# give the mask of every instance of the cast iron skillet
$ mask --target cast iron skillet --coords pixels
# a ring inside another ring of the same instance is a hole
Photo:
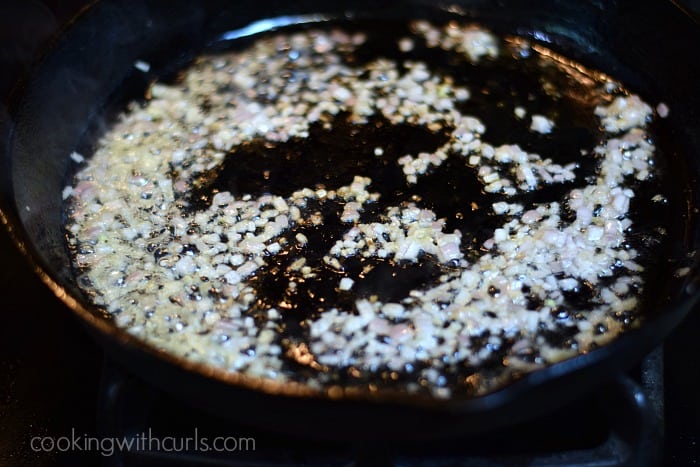
[[[61,37],[19,89],[2,125],[2,219],[42,279],[70,308],[112,357],[146,380],[188,402],[226,416],[246,420],[274,430],[331,438],[412,438],[483,431],[558,407],[636,364],[678,324],[700,297],[700,268],[690,254],[700,243],[696,222],[698,159],[700,152],[700,93],[695,90],[700,78],[700,27],[668,1],[566,1],[464,0],[444,3],[421,0],[296,1],[265,1],[107,0],[95,3]],[[149,78],[133,68],[136,59],[150,62],[154,71],[170,71],[169,64],[182,62],[225,32],[251,26],[271,26],[265,19],[320,13],[333,17],[384,18],[396,19],[461,17],[481,21],[500,32],[517,33],[532,38],[619,79],[651,102],[666,102],[672,113],[664,122],[666,157],[678,176],[676,190],[683,198],[678,218],[678,234],[667,252],[669,272],[656,283],[657,296],[651,298],[654,312],[642,326],[605,347],[536,372],[490,395],[469,399],[434,400],[426,396],[348,391],[339,388],[317,395],[299,385],[286,385],[224,372],[167,355],[132,338],[86,302],[74,281],[62,231],[61,192],[76,167],[68,156],[100,120],[110,103],[147,84]],[[669,271],[688,265],[691,273],[678,280]]]

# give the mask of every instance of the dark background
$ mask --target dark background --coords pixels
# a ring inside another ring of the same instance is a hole
[[[78,322],[34,275],[11,243],[5,230],[0,227],[0,466],[96,465],[100,461],[98,455],[59,457],[46,453],[34,453],[28,445],[33,436],[67,436],[73,428],[77,434],[94,435],[97,398],[103,354],[100,348],[90,340]],[[700,312],[696,309],[668,340],[665,346],[666,433],[665,464],[677,466],[700,465],[700,329]],[[18,0],[14,1],[0,0],[0,119],[5,114],[2,105],[7,102],[17,77],[29,71],[30,65],[72,16],[89,2],[82,0]],[[700,0],[685,1],[689,8],[700,12]]]

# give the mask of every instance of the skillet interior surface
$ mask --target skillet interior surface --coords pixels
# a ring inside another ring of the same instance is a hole
[[[697,299],[694,261],[686,256],[698,243],[695,219],[696,194],[692,189],[697,172],[696,156],[700,147],[697,106],[700,98],[694,88],[700,77],[699,54],[690,45],[698,42],[698,27],[669,3],[539,2],[525,6],[515,2],[467,2],[434,6],[427,2],[346,2],[330,7],[319,2],[254,4],[246,1],[232,6],[224,2],[115,2],[98,2],[65,33],[20,90],[11,115],[14,122],[13,134],[5,149],[3,196],[9,200],[4,215],[22,248],[31,256],[43,278],[86,324],[115,358],[149,381],[206,408],[282,430],[326,436],[387,436],[387,423],[391,424],[391,435],[402,436],[478,431],[492,428],[562,404],[638,361],[680,321]],[[418,17],[475,19],[500,32],[515,33],[537,40],[617,79],[652,102],[665,101],[673,111],[663,128],[665,157],[679,178],[677,191],[683,195],[682,223],[667,254],[670,261],[667,271],[691,265],[690,274],[674,280],[671,273],[655,287],[659,301],[647,324],[603,348],[529,375],[498,392],[480,398],[439,400],[418,396],[335,391],[317,396],[303,387],[281,387],[272,382],[222,372],[167,356],[128,336],[90,306],[74,282],[62,228],[62,190],[75,168],[68,155],[86,140],[86,132],[99,132],[112,105],[140,94],[155,74],[171,72],[226,31],[236,30],[267,18],[320,13],[339,18],[351,12],[356,17],[411,19]],[[141,74],[132,67],[136,59],[151,63],[153,74]],[[338,427],[338,418],[348,423]]]

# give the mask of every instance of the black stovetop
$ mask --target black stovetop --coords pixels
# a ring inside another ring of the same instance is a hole
[[[97,449],[82,451],[36,450],[36,440],[66,437],[101,437],[114,434],[130,436],[150,428],[161,430],[158,435],[191,434],[195,428],[257,439],[256,448],[264,457],[241,453],[228,457],[242,465],[266,465],[274,459],[281,465],[437,465],[459,465],[483,461],[481,453],[450,448],[451,444],[375,449],[364,449],[345,444],[308,443],[301,449],[299,441],[259,432],[252,427],[233,425],[190,409],[177,410],[182,416],[174,418],[168,408],[180,403],[161,396],[104,359],[102,350],[91,340],[71,314],[31,272],[4,232],[0,231],[0,466],[98,465],[104,461],[116,466],[121,459],[104,459]],[[700,464],[700,310],[695,310],[655,355],[663,360],[663,377],[648,383],[634,371],[629,376],[643,385],[648,399],[663,393],[663,435],[643,439],[647,444],[665,442],[660,451],[664,465],[684,466]],[[45,40],[86,1],[82,0],[11,1],[0,0],[0,98],[5,96],[14,75],[22,71]],[[555,440],[559,451],[594,451],[593,465],[603,465],[611,433],[628,431],[625,427],[578,429],[561,426],[568,435]],[[458,446],[502,445],[504,453],[518,453],[518,438],[529,431],[547,433],[550,439],[562,422],[561,415],[555,414],[503,433],[477,440],[452,440]],[[591,425],[597,410],[606,410],[606,402],[595,394],[568,407],[569,422]],[[124,401],[150,413],[149,417],[122,417]],[[173,465],[173,458],[135,458],[136,465]],[[560,458],[540,452],[519,459],[535,463],[554,462]],[[629,422],[631,432],[636,433],[638,418],[632,407]],[[614,394],[623,383],[603,388],[603,393]],[[659,370],[659,362],[651,358],[645,364]],[[570,457],[572,465],[580,465],[582,458]],[[645,446],[652,454],[659,446]],[[191,465],[188,459],[176,465]]]

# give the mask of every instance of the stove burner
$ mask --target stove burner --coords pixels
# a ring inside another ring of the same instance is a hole
[[[117,452],[104,464],[112,467],[149,466],[311,466],[397,466],[416,467],[466,465],[492,466],[517,465],[596,466],[657,465],[661,458],[663,439],[663,355],[660,347],[647,357],[639,368],[603,387],[599,390],[552,413],[510,427],[476,436],[456,436],[450,439],[404,445],[377,440],[376,444],[355,443],[351,440],[335,442],[311,440],[300,437],[281,435],[256,428],[254,423],[248,424],[223,419],[187,406],[130,375],[107,358],[103,370],[98,411],[98,429],[102,437],[131,440],[135,449]],[[211,451],[211,442],[217,437],[228,438],[230,451]],[[190,449],[184,449],[187,438],[191,441]],[[210,450],[203,450],[205,439]]]

